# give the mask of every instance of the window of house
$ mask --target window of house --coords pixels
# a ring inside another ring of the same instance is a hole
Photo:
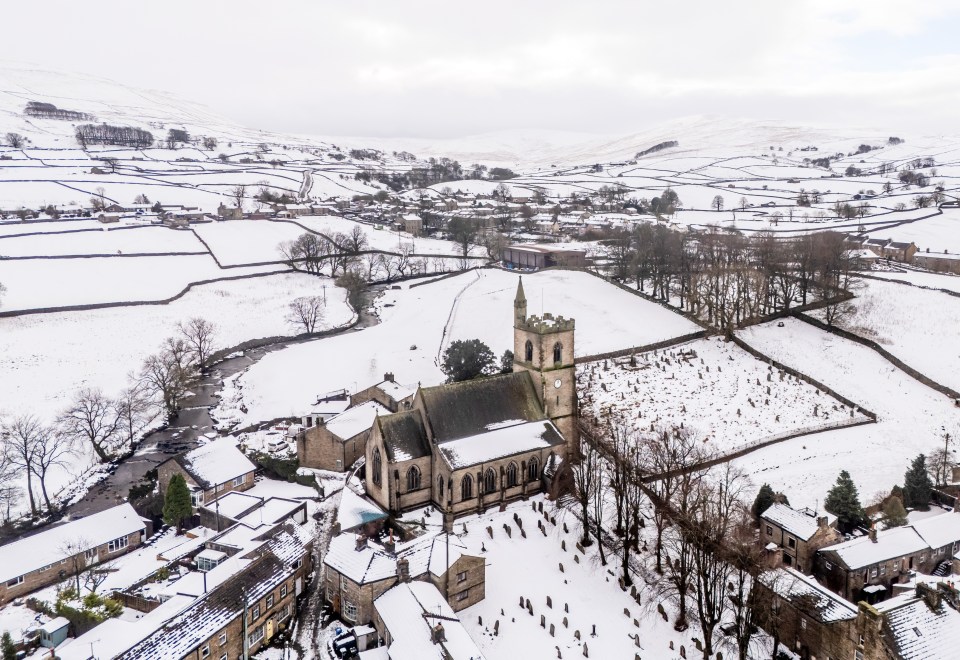
[[[807,622],[805,619],[801,619],[801,629],[806,630],[807,626]]]
[[[125,536],[108,542],[108,552],[115,552],[128,546],[128,537]]]
[[[469,589],[467,589],[457,594],[456,600],[461,601],[465,600],[469,598]]]
[[[795,548],[796,546],[796,540],[793,538],[788,538],[788,547],[791,548]]]
[[[343,614],[344,618],[350,621],[356,621],[358,614],[358,610],[357,606],[350,602],[344,600],[343,607]]]
[[[223,653],[220,657],[220,659],[218,660],[228,660],[228,655],[225,653]]]
[[[379,448],[375,448],[373,454],[373,481],[376,486],[381,486],[382,479],[381,475],[382,469],[382,461]]]
[[[507,487],[513,487],[518,485],[518,467],[515,462],[511,462],[506,469],[506,473]]]
[[[860,649],[856,649],[855,652],[855,660],[864,660],[864,655],[862,650]]]
[[[21,576],[12,579],[7,582],[7,587],[14,587],[18,585],[23,583],[25,577]]]
[[[793,561],[792,557],[789,555],[784,554],[783,559],[783,563],[786,565],[792,565]]]
[[[201,658],[205,658],[209,657],[210,653],[210,648],[208,643],[207,645],[203,646],[200,653]]]
[[[772,536],[773,534],[773,530],[771,526],[767,524],[766,529],[766,533],[768,536]]]
[[[824,566],[827,571],[832,570],[832,564],[828,561],[824,561]]]
[[[465,571],[461,572],[458,572],[456,576],[457,580],[458,583],[466,581],[468,573]]]
[[[886,566],[885,564],[881,564],[879,568],[879,573],[881,576],[885,575],[886,571]]]
[[[920,555],[919,560],[921,562],[927,561],[926,560],[926,554],[924,553]]]
[[[421,473],[418,467],[414,465],[409,468],[406,474],[407,491],[419,490],[421,486]]]
[[[260,618],[261,610],[259,603],[251,609],[251,622],[259,618]]]
[[[227,640],[227,635],[225,631],[219,634],[218,640],[218,644],[221,646],[225,645]]]
[[[198,490],[194,490],[190,492],[191,504],[195,507],[199,506],[203,504],[203,492]]]
[[[266,608],[271,608],[274,604],[274,596],[273,594],[269,594],[266,599]]]
[[[876,577],[878,572],[876,567],[875,567],[870,570],[870,576],[871,578],[875,578]]]
[[[262,624],[258,626],[251,631],[248,636],[248,643],[251,647],[262,640],[264,637],[264,627]]]
[[[244,482],[244,477],[242,474],[241,476],[235,477],[232,481],[232,485],[233,487],[237,487],[241,486]]]
[[[286,603],[280,610],[278,614],[278,620],[283,620],[290,616],[292,609],[290,603]]]
[[[293,569],[298,569],[302,566],[303,562],[302,558],[298,558],[293,564]]]
[[[534,481],[538,479],[540,475],[539,465],[539,461],[536,457],[532,457],[529,462],[527,466],[527,477],[528,481]]]
[[[472,489],[473,491],[472,477],[468,474],[462,478],[461,483],[461,500],[467,500],[472,498]]]
[[[893,562],[892,570],[895,572],[899,572],[901,569],[901,560],[897,560]]]
[[[340,579],[340,586],[341,590],[343,590],[347,588],[347,581],[345,576],[341,576]]]
[[[288,588],[286,583],[285,583],[281,585],[280,592],[280,597],[282,598],[286,597],[286,596],[288,592]]]
[[[487,468],[484,474],[483,481],[483,493],[489,493],[496,490],[496,472],[491,468]]]

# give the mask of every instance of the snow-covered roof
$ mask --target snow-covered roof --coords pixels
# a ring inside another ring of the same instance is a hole
[[[337,514],[337,520],[342,531],[350,531],[370,522],[387,518],[388,516],[381,508],[374,503],[353,492],[350,487],[344,487],[341,492],[341,499]]]
[[[765,520],[771,522],[790,534],[801,540],[807,541],[818,531],[818,513],[808,510],[798,510],[781,503],[774,503],[762,513],[761,517]],[[827,518],[828,525],[836,521],[836,516],[828,513],[823,513]]]
[[[375,418],[379,415],[388,415],[392,412],[378,402],[371,400],[343,412],[327,420],[326,427],[331,433],[344,440],[352,438],[372,428]]]
[[[292,516],[294,512],[302,506],[302,502],[285,498],[272,497],[263,501],[262,505],[239,518],[238,522],[242,523],[254,528],[266,525],[272,525]]]
[[[833,552],[850,569],[859,569],[883,561],[922,551],[929,548],[923,538],[910,526],[905,526],[877,532],[877,539],[874,543],[869,536],[864,536],[840,543],[822,548],[820,552]]]
[[[375,582],[397,576],[397,560],[402,557],[408,561],[409,575],[414,578],[429,572],[436,576],[441,576],[446,572],[448,557],[447,536],[443,534],[421,537],[396,547],[393,554],[378,544],[368,541],[358,549],[356,535],[349,533],[344,533],[332,538],[323,563],[358,584]],[[451,537],[449,545],[449,561],[451,565],[461,557],[465,549],[456,537]]]
[[[520,453],[555,446],[563,443],[562,435],[550,421],[535,421],[497,428],[475,435],[449,441],[438,446],[441,455],[453,470],[462,468]]]
[[[856,619],[858,610],[854,604],[833,593],[818,583],[813,577],[807,576],[791,568],[778,568],[764,573],[759,577],[763,583],[783,598],[792,601],[803,599],[806,605],[812,606],[816,611],[821,621],[825,623],[833,623],[838,621]]]
[[[416,393],[417,386],[403,385],[391,380],[385,380],[375,386],[396,401],[400,401]]]
[[[393,660],[483,660],[483,655],[442,595],[433,584],[426,582],[410,582],[396,585],[374,601],[374,606],[393,640],[389,647],[389,657]],[[433,643],[432,630],[439,624],[443,627],[444,641]]]
[[[899,658],[906,660],[945,660],[956,658],[960,647],[960,613],[943,599],[937,609],[931,608],[928,603],[913,592],[894,597],[879,604],[875,607],[885,615]]]
[[[54,526],[44,531],[0,547],[0,581],[5,582],[68,558],[79,552],[102,545],[110,541],[145,529],[145,523],[128,502],[70,522]]]
[[[235,441],[229,438],[213,441],[184,454],[176,459],[187,472],[205,488],[209,488],[229,482],[235,478],[254,471],[256,467],[237,447]]]
[[[939,548],[960,541],[960,514],[952,512],[947,512],[940,515],[933,516],[914,522],[910,525],[931,548]]]
[[[204,507],[212,511],[219,511],[220,515],[233,519],[236,519],[251,509],[258,506],[263,502],[263,498],[238,491],[230,491]]]

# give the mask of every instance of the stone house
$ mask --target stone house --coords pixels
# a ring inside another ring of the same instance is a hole
[[[375,400],[368,400],[326,420],[319,419],[315,425],[300,431],[296,434],[297,453],[300,465],[309,468],[337,471],[349,470],[365,452],[367,442],[376,418],[380,415],[389,414],[390,410]]]
[[[912,242],[902,242],[890,241],[883,249],[883,257],[897,261],[911,263],[917,251],[917,246]]]
[[[219,531],[238,523],[257,529],[272,526],[288,520],[301,525],[305,524],[307,519],[306,501],[275,497],[263,498],[240,491],[229,491],[209,504],[198,506],[197,511],[202,526]]]
[[[775,544],[781,555],[782,564],[803,573],[812,573],[814,555],[820,548],[837,543],[843,539],[836,527],[837,517],[825,512],[821,515],[808,509],[794,509],[785,504],[774,503],[760,515],[760,542],[770,550],[770,544]]]
[[[485,507],[543,491],[554,467],[577,442],[577,398],[573,360],[574,322],[563,318],[527,316],[525,295],[520,283],[515,301],[514,356],[513,373],[417,390],[409,410],[377,418],[367,444],[365,477],[367,494],[380,506],[393,513],[432,503],[449,517],[485,509]]]
[[[64,579],[97,564],[111,560],[138,547],[147,538],[149,522],[141,518],[128,502],[70,522],[52,526],[36,534],[0,546],[0,605]]]
[[[941,253],[935,253],[927,251],[915,253],[913,261],[916,265],[932,271],[960,274],[960,255],[945,252]]]
[[[223,204],[220,204],[217,210],[217,216],[224,220],[238,220],[243,219],[243,209],[240,207],[229,207]]]
[[[158,482],[161,493],[165,495],[166,489],[173,474],[181,474],[185,479],[191,491],[191,496],[194,506],[204,505],[212,502],[227,492],[235,490],[243,491],[253,487],[256,467],[228,438],[214,441],[183,454],[167,459],[158,466]]]
[[[919,580],[911,590],[874,606],[860,601],[856,625],[855,654],[847,657],[866,660],[870,659],[891,660],[944,660],[957,657],[960,646],[960,594],[952,582],[926,583]]]
[[[429,582],[444,594],[454,611],[458,611],[481,601],[485,596],[485,562],[482,557],[466,554],[456,538],[445,534],[419,538],[399,546],[390,541],[380,545],[364,537],[351,534],[341,534],[333,538],[324,559],[324,587],[325,598],[344,621],[355,625],[371,623],[374,619],[374,601],[397,584],[413,581]]]
[[[384,380],[350,396],[350,405],[355,406],[372,400],[376,401],[393,413],[410,408],[417,388],[397,383],[393,373],[384,373]]]

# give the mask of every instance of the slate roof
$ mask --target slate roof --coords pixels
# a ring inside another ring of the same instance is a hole
[[[455,470],[534,450],[563,445],[564,439],[556,428],[550,421],[537,421],[516,424],[488,430],[480,434],[449,441],[438,446],[440,455],[451,468]]]
[[[895,597],[876,605],[877,609],[884,613],[892,640],[892,645],[903,660],[949,660],[957,657],[960,646],[960,613],[942,599],[939,608],[933,609],[922,599],[917,597],[915,592]]]
[[[858,611],[855,605],[828,590],[811,577],[805,575],[791,568],[779,568],[761,574],[760,579],[765,585],[809,615],[814,617],[825,623],[856,619]]]
[[[840,543],[822,548],[819,552],[832,554],[849,569],[853,570],[866,567],[880,562],[898,558],[928,549],[927,545],[923,538],[910,526],[904,526],[877,532],[877,541],[873,542],[868,536],[864,536]]]
[[[420,394],[435,442],[440,443],[468,436],[477,435],[507,420],[534,421],[545,419],[544,412],[537,397],[532,378],[528,372],[523,371],[514,373],[420,389]]]
[[[226,483],[233,479],[255,471],[256,467],[237,447],[235,442],[230,437],[210,442],[173,459],[205,490],[213,488],[218,485]]]
[[[818,531],[818,514],[804,510],[797,510],[781,503],[774,503],[761,514],[761,518],[778,526],[790,534],[803,541],[807,541]],[[825,513],[828,524],[832,524],[837,518],[831,514]]]
[[[405,461],[430,455],[430,447],[423,421],[419,410],[412,410],[378,417],[375,422],[379,427],[389,461]]]

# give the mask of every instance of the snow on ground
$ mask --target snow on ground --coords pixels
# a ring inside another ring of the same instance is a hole
[[[4,237],[0,235],[0,256],[12,257],[62,255],[82,255],[86,254],[109,255],[138,253],[189,252],[206,254],[207,250],[192,232],[165,227],[148,225],[134,228],[110,229],[103,225],[100,231],[73,232],[65,234]]]
[[[259,220],[238,220],[195,225],[194,230],[205,241],[219,261],[223,266],[242,264],[269,262],[277,262],[284,259],[279,247],[281,243],[293,241],[304,232],[300,228],[288,223]]]
[[[888,493],[893,484],[902,483],[904,473],[913,457],[920,453],[928,453],[941,443],[944,429],[955,437],[960,430],[960,411],[949,398],[923,385],[895,367],[870,348],[827,333],[796,319],[785,319],[781,328],[775,322],[759,325],[737,333],[750,345],[779,361],[799,370],[857,402],[878,415],[878,423],[831,431],[795,439],[755,452],[735,461],[759,485],[765,482],[786,493],[794,506],[814,506],[824,498],[841,470],[848,470],[860,489],[861,501],[869,502],[876,492]]]
[[[384,372],[393,372],[399,383],[429,385],[439,384],[444,378],[439,366],[439,357],[450,340],[480,338],[499,356],[512,347],[513,304],[518,280],[515,274],[497,270],[481,270],[420,286],[386,291],[380,299],[380,324],[360,331],[303,343],[270,353],[228,386],[223,405],[216,412],[217,418],[244,426],[264,420],[299,415],[310,407],[320,394],[344,388],[355,391],[383,379]],[[529,313],[539,313],[542,290],[544,310],[577,319],[576,354],[585,355],[642,345],[695,331],[699,328],[684,318],[583,272],[550,271],[524,276]],[[247,413],[240,413],[239,386]]]
[[[933,380],[956,390],[960,390],[960,354],[957,350],[957,329],[960,325],[960,298],[940,292],[897,283],[865,279],[854,301],[855,315],[840,321],[841,327],[854,333],[877,342],[912,368],[916,369]]]
[[[922,271],[906,270],[902,271],[896,270],[888,271],[871,271],[869,275],[885,279],[905,281],[917,286],[938,289],[943,289],[960,293],[960,276]]]
[[[415,254],[434,255],[459,255],[462,249],[456,244],[450,241],[426,237],[415,237],[411,234],[384,229],[378,229],[373,226],[336,216],[304,216],[293,219],[295,222],[319,233],[329,236],[335,233],[349,234],[358,225],[365,233],[369,249],[396,252],[409,245]],[[474,256],[483,256],[483,249],[475,246],[469,253]]]
[[[7,289],[1,302],[3,311],[17,311],[41,308],[130,301],[155,301],[167,299],[179,293],[190,283],[211,279],[282,270],[282,266],[255,266],[222,270],[209,255],[171,257],[151,256],[127,258],[103,257],[85,259],[0,261],[0,280]]]
[[[898,226],[881,229],[869,232],[869,237],[879,239],[890,239],[901,242],[914,242],[918,247],[918,252],[923,252],[928,249],[932,252],[942,252],[946,250],[953,254],[960,254],[960,232],[957,227],[960,222],[960,209],[952,208],[943,209],[942,214]],[[928,209],[915,210],[916,214],[928,215],[935,213],[936,209]]]
[[[717,337],[692,342],[666,350],[637,355],[633,366],[630,357],[578,366],[578,384],[581,406],[604,420],[610,413],[627,421],[637,433],[649,433],[656,429],[678,427],[682,423],[702,440],[706,450],[719,453],[735,451],[755,442],[797,432],[866,420],[861,413],[851,416],[851,409],[810,385],[760,361],[734,344]]]

